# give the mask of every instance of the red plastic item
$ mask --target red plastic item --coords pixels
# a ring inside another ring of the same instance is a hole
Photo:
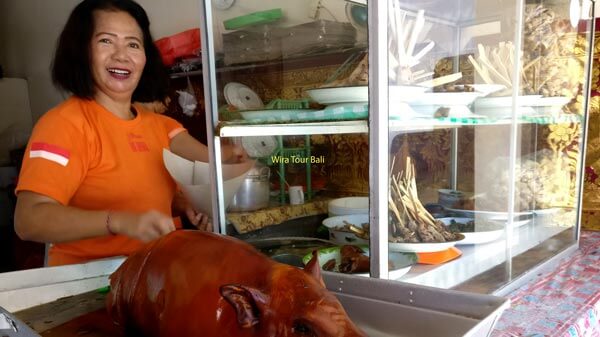
[[[159,50],[163,62],[167,67],[175,63],[176,59],[187,56],[198,56],[201,48],[200,35],[200,28],[195,28],[193,29],[187,30],[155,41],[155,44]]]

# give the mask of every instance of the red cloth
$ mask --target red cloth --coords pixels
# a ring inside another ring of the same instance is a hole
[[[580,249],[564,259],[560,263],[554,270],[541,276],[510,294],[511,307],[504,312],[491,335],[493,337],[515,337],[519,336],[542,337],[600,337],[600,232],[588,231],[583,231],[580,240]]]

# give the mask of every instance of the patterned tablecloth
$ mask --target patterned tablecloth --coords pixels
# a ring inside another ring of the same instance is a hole
[[[583,231],[580,242],[580,249],[561,261],[556,269],[539,277],[533,281],[516,290],[508,296],[511,300],[511,307],[504,312],[491,335],[493,337],[514,337],[518,336],[537,337],[545,336],[564,337],[600,337],[600,232]]]

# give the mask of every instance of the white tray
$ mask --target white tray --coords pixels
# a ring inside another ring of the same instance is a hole
[[[245,120],[256,122],[289,122],[298,120],[298,114],[304,113],[317,110],[297,109],[282,109],[278,110],[272,109],[268,109],[266,110],[258,110],[240,111],[240,113]]]
[[[321,104],[346,103],[353,102],[369,102],[368,90],[368,86],[351,86],[349,87],[322,88],[307,90],[308,95],[315,101]]]

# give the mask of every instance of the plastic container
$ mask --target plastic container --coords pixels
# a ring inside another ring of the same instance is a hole
[[[328,212],[330,217],[342,215],[355,214],[369,214],[369,197],[346,197],[344,198],[335,199],[329,202],[328,207]]]
[[[277,28],[270,24],[264,24],[262,25],[254,26],[228,33],[223,34],[223,47],[224,61],[226,65],[242,63],[265,61],[281,58],[281,41],[280,34],[277,33]]]
[[[188,56],[195,56],[199,55],[201,47],[200,32],[199,28],[194,28],[155,41],[155,44],[159,51],[164,64],[167,66],[174,64],[177,58]]]
[[[325,48],[329,50],[337,48],[341,49],[354,46],[356,42],[356,29],[349,23],[345,23],[323,20],[319,20],[307,23],[290,27],[283,30],[282,47],[282,54],[284,57],[294,55],[306,54],[319,51],[320,49]]]

